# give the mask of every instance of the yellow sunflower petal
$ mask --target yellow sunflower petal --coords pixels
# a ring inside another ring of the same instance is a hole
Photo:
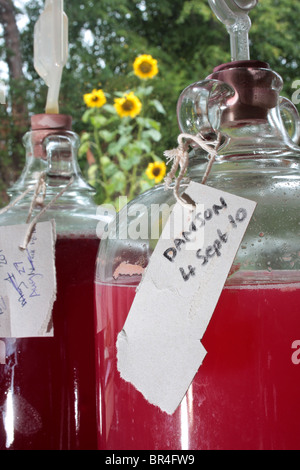
[[[146,175],[147,175],[149,179],[154,179],[156,184],[162,181],[166,173],[166,166],[164,162],[155,162],[153,163],[149,163],[147,168],[146,171]]]
[[[157,75],[158,71],[157,62],[157,60],[152,57],[152,56],[148,54],[144,54],[137,57],[134,62],[133,67],[135,75],[142,79],[147,79],[152,78]]]
[[[120,98],[116,98],[114,101],[114,105],[117,112],[121,118],[128,116],[132,117],[133,118],[139,114],[143,105],[137,96],[135,96],[133,92],[131,92],[127,94]]]
[[[102,89],[97,90],[95,89],[90,93],[88,93],[83,95],[84,101],[88,107],[102,107],[106,102],[106,98],[104,93]]]
[[[149,179],[153,179],[153,175],[152,170],[154,164],[153,163],[149,163],[145,173],[146,173],[146,174]]]

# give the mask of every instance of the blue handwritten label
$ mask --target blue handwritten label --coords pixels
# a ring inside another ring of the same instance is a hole
[[[2,315],[6,313],[7,309],[7,307],[5,299],[3,296],[0,296],[0,315]]]
[[[37,223],[26,249],[22,250],[18,247],[23,240],[28,226],[23,225],[0,227],[0,337],[21,337],[44,336],[53,336],[51,317],[52,308],[56,295],[56,278],[54,258],[55,234],[54,223],[50,222]]]

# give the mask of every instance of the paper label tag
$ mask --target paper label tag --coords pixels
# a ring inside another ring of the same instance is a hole
[[[18,247],[23,241],[28,228],[27,224],[0,227],[0,337],[15,337],[13,338],[48,336],[53,336],[53,331],[51,319],[52,308],[56,297],[55,242],[56,238],[54,221],[37,223],[31,237],[26,250],[22,250]]]
[[[215,308],[236,254],[256,205],[255,202],[200,184],[192,182],[185,193],[197,204],[193,212],[177,202],[164,228],[139,287],[123,329],[118,335],[117,344],[118,369],[122,378],[135,386],[149,402],[171,415],[181,402],[206,354],[201,341]]]
[[[0,340],[0,364],[5,364],[6,362],[6,346],[4,341]]]

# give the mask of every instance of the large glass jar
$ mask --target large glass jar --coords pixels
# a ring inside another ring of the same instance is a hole
[[[44,206],[66,187],[73,177],[73,182],[41,217],[38,222],[55,219],[57,238],[55,252],[55,259],[57,282],[57,294],[53,309],[54,337],[10,338],[0,338],[1,357],[0,366],[0,449],[5,450],[54,450],[95,449],[96,445],[94,345],[93,323],[94,313],[93,288],[95,259],[100,241],[96,234],[98,220],[93,199],[94,191],[82,178],[77,161],[79,138],[71,129],[71,117],[64,115],[41,114],[32,117],[32,130],[23,137],[26,150],[26,165],[19,179],[9,191],[13,201],[29,187],[36,183],[41,173],[45,172],[46,192]],[[0,225],[25,224],[33,195],[33,190],[8,211],[0,216]],[[41,207],[36,206],[33,211],[32,218],[39,213]]]
[[[171,207],[175,202],[172,190],[166,190],[162,184],[146,192],[130,203],[120,212],[107,237],[101,244],[98,256],[96,275],[96,321],[98,424],[98,448],[103,449],[145,449],[156,450],[205,449],[298,449],[300,440],[300,408],[299,404],[300,382],[299,367],[293,359],[299,334],[300,294],[300,255],[299,244],[300,222],[299,201],[300,195],[299,148],[290,137],[283,122],[283,116],[289,116],[289,104],[278,96],[283,84],[281,78],[264,63],[248,61],[226,64],[217,68],[207,81],[197,83],[186,89],[179,99],[178,116],[181,130],[190,133],[202,132],[208,138],[217,129],[223,140],[207,181],[208,185],[257,202],[257,207],[239,249],[209,325],[201,341],[208,353],[177,410],[171,416],[150,404],[132,385],[121,378],[117,369],[116,348],[117,335],[122,329],[143,274],[159,237],[151,237],[151,229],[164,225],[164,211],[150,209]],[[201,184],[208,160],[205,152],[195,149],[191,152],[188,178]],[[147,237],[130,238],[130,225],[133,221],[136,228],[139,223]],[[222,102],[220,96],[223,84],[233,91]],[[294,124],[293,137],[298,138],[298,120]]]

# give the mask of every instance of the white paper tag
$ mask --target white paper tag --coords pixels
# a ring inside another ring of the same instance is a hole
[[[0,364],[6,364],[6,346],[4,341],[2,340],[0,340]]]
[[[52,308],[56,297],[55,242],[56,238],[54,221],[37,223],[31,237],[26,250],[22,250],[18,247],[23,241],[28,228],[27,224],[0,227],[0,337],[15,337],[13,338],[48,336],[53,336],[53,331],[51,319]]]
[[[139,287],[123,329],[118,335],[117,344],[118,369],[122,378],[131,383],[141,392],[148,401],[170,414],[174,412],[183,398],[206,354],[201,341],[215,308],[237,251],[256,206],[254,202],[192,181],[185,193],[196,203],[195,211],[190,211],[177,202],[164,228]]]

